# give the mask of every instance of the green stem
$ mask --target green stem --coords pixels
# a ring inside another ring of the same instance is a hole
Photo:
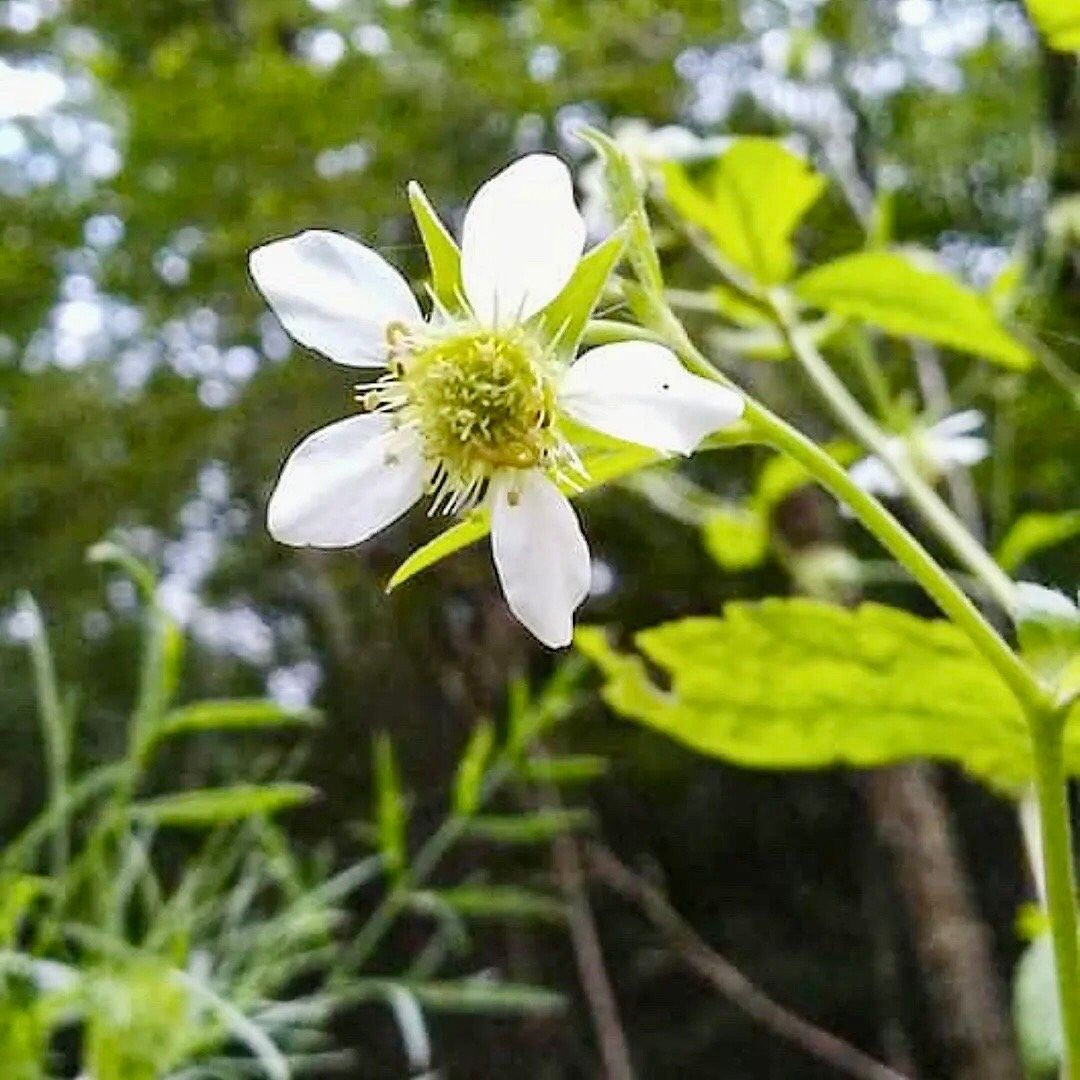
[[[757,401],[747,397],[744,421],[764,442],[803,465],[818,483],[850,508],[857,518],[912,576],[998,672],[1029,714],[1046,709],[1048,697],[1038,681],[948,574],[925,549],[873,496],[862,490],[827,452]],[[670,311],[657,305],[652,312],[657,324],[647,334],[650,341],[659,332],[692,372],[729,386],[732,382],[714,367],[689,338],[678,319]],[[627,326],[626,336],[634,336],[635,329]]]
[[[1032,746],[1044,861],[1046,898],[1054,950],[1056,978],[1063,1030],[1064,1062],[1063,1076],[1068,1080],[1080,1066],[1080,952],[1078,948],[1078,925],[1074,864],[1069,817],[1067,780],[1063,757],[1064,716],[1059,709],[1032,714],[1031,726]]]
[[[859,520],[915,579],[948,617],[965,633],[988,662],[992,664],[1027,711],[1044,708],[1046,695],[1031,672],[975,607],[963,591],[918,541],[874,498],[852,481],[847,471],[818,446],[762,405],[748,400],[745,418],[768,444],[799,462],[827,490],[847,505]]]
[[[1008,611],[1014,610],[1015,589],[1011,580],[922,476],[905,455],[895,453],[889,439],[862,407],[824,359],[814,343],[799,324],[786,295],[777,291],[771,297],[778,324],[797,360],[839,420],[858,441],[888,464],[926,523],[970,571],[982,580],[995,599]]]

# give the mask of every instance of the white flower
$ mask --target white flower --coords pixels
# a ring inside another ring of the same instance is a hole
[[[642,119],[628,118],[615,121],[612,127],[612,139],[630,163],[640,188],[645,189],[650,168],[665,162],[695,162],[718,156],[731,145],[732,138],[724,136],[703,137],[677,124],[655,128]],[[596,156],[578,171],[578,185],[582,195],[582,213],[590,236],[600,236],[611,230],[613,223],[607,202],[603,162]]]
[[[888,440],[886,454],[891,460],[906,459],[931,480],[935,480],[954,467],[975,465],[989,455],[989,444],[986,438],[976,433],[984,423],[983,414],[977,410],[967,410],[949,416],[927,428],[916,427],[906,435],[892,437]],[[900,483],[887,462],[877,455],[868,455],[850,468],[850,476],[863,490],[890,498],[899,498],[903,493]]]
[[[740,395],[688,373],[666,348],[637,341],[596,347],[570,366],[558,360],[536,317],[564,289],[582,255],[586,228],[574,204],[570,173],[558,159],[544,154],[520,159],[480,188],[465,215],[461,249],[462,314],[452,314],[439,305],[426,321],[406,281],[373,250],[334,232],[311,231],[261,246],[250,255],[253,278],[292,337],[343,365],[387,371],[359,395],[367,410],[318,430],[300,443],[285,464],[268,506],[268,529],[277,540],[291,545],[330,548],[359,544],[387,526],[428,493],[435,509],[453,513],[484,500],[491,516],[492,548],[496,569],[512,613],[541,641],[554,648],[570,643],[573,614],[588,592],[591,559],[575,513],[556,481],[571,486],[584,469],[564,430],[564,416],[610,436],[669,452],[690,453],[704,436],[735,421],[743,408]]]
[[[1016,597],[1014,615],[1017,622],[1059,622],[1080,623],[1080,593],[1076,605],[1064,593],[1030,582],[1018,582],[1015,587]]]

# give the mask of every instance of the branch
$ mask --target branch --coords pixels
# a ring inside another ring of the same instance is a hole
[[[624,865],[609,851],[597,845],[589,845],[586,852],[588,867],[594,878],[636,905],[666,940],[671,948],[686,964],[733,1004],[770,1031],[797,1046],[813,1057],[858,1080],[909,1080],[904,1075],[871,1057],[835,1035],[816,1026],[774,1001],[725,958],[713,950],[672,907],[662,892]]]

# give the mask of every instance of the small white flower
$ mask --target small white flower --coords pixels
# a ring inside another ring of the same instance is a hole
[[[512,613],[538,638],[553,648],[570,643],[573,614],[590,589],[590,558],[575,512],[555,481],[583,475],[582,465],[564,430],[564,416],[607,435],[664,451],[690,453],[704,436],[736,421],[744,407],[740,395],[687,372],[671,352],[657,345],[630,341],[594,348],[570,366],[558,361],[536,318],[570,280],[584,249],[585,225],[574,203],[570,173],[554,156],[532,155],[517,161],[480,188],[464,218],[461,257],[464,314],[452,314],[438,305],[426,321],[406,281],[373,250],[334,232],[311,231],[264,245],[251,254],[252,277],[292,337],[342,365],[387,371],[359,395],[368,410],[320,429],[302,441],[286,462],[268,506],[268,529],[277,540],[290,545],[329,548],[357,545],[392,523],[427,493],[434,509],[453,513],[485,501],[490,514],[495,567]]]
[[[887,445],[887,456],[893,460],[908,460],[932,481],[956,466],[973,466],[987,457],[990,449],[986,438],[976,433],[984,424],[984,415],[977,410],[966,410],[949,416],[927,428],[915,427],[910,433],[890,438]],[[868,455],[850,468],[850,477],[865,491],[891,498],[899,498],[904,492],[890,465],[878,455]]]
[[[1080,623],[1080,593],[1076,604],[1060,591],[1030,582],[1017,582],[1015,588],[1016,597],[1014,616],[1018,622],[1042,622],[1046,621]]]
[[[647,183],[649,169],[665,162],[695,162],[719,156],[731,145],[732,138],[724,136],[702,137],[688,129],[677,125],[667,125],[655,128],[642,119],[628,118],[615,121],[612,127],[612,139],[630,163],[639,186],[644,189]],[[590,236],[600,236],[610,231],[614,225],[607,202],[603,161],[595,157],[578,171],[578,185],[582,195],[582,213]]]

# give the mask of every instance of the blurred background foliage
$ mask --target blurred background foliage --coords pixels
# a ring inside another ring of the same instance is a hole
[[[191,640],[182,700],[268,695],[290,709],[318,704],[327,722],[305,742],[303,775],[325,798],[290,821],[299,845],[339,835],[368,808],[371,733],[387,729],[418,792],[415,821],[431,824],[475,718],[501,709],[508,672],[548,667],[503,610],[483,547],[456,556],[387,597],[382,586],[405,552],[436,529],[416,516],[358,551],[319,556],[278,549],[263,532],[263,505],[287,447],[350,403],[349,374],[292,348],[246,278],[246,252],[267,238],[318,225],[361,235],[414,275],[423,265],[403,194],[412,177],[454,223],[475,185],[514,155],[543,147],[584,161],[575,126],[629,117],[684,122],[705,133],[794,134],[834,183],[801,230],[802,248],[813,262],[858,248],[874,190],[887,191],[890,235],[934,249],[955,273],[984,289],[1016,258],[1025,284],[1013,297],[1021,324],[1067,358],[1078,337],[1076,251],[1080,148],[1074,60],[1045,51],[1019,4],[1002,0],[411,0],[0,0],[0,636],[0,817],[7,835],[39,809],[43,787],[33,690],[20,641],[29,632],[15,594],[28,588],[48,613],[64,682],[77,687],[85,766],[122,754],[139,628],[137,594],[127,578],[86,562],[89,545],[114,534],[159,569],[162,601]],[[611,719],[597,705],[560,735],[573,749],[612,752],[616,768],[593,788],[603,834],[615,849],[660,868],[675,904],[706,936],[794,1006],[867,1048],[899,1039],[929,1076],[947,1070],[890,874],[851,774],[753,774],[696,759],[658,737]],[[685,979],[624,907],[603,908],[603,939],[642,1076],[830,1076]],[[790,566],[774,556],[744,572],[720,574],[696,530],[625,493],[599,493],[583,509],[599,565],[587,619],[633,629],[676,615],[716,611],[725,599],[788,591]],[[959,402],[988,412],[997,452],[975,475],[997,540],[1020,511],[1055,511],[1078,505],[1075,428],[1060,421],[1064,389],[1041,369],[1023,377],[956,363],[950,369]],[[434,1037],[449,1076],[595,1076],[597,1051],[582,1010],[555,1019],[438,1021]],[[1020,951],[1011,924],[1025,889],[1012,813],[987,793],[950,774],[945,787],[1003,972]],[[557,935],[510,928],[483,944],[520,979],[575,989],[573,955]],[[337,1035],[362,1053],[358,1077],[404,1074],[394,1020],[374,1005],[352,1013]],[[790,547],[825,535],[870,558],[873,548],[810,495],[797,493],[772,510]],[[743,363],[740,374],[817,435],[828,432],[791,366]],[[694,480],[734,502],[750,494],[764,458],[742,450],[693,463]],[[177,750],[170,777],[193,786],[229,775],[235,750]],[[1046,582],[1075,582],[1076,545],[1041,552],[1025,572]],[[875,597],[926,610],[902,583],[872,586]],[[884,354],[898,385],[909,361],[901,345]],[[695,285],[692,263],[674,260],[672,280]]]

